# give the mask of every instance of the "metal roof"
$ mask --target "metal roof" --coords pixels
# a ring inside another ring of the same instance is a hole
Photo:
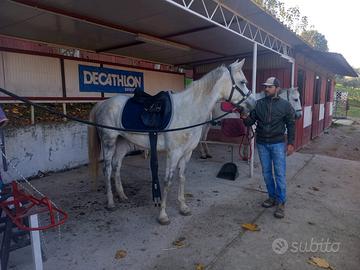
[[[342,76],[358,77],[358,75],[354,69],[353,69],[342,55],[338,53],[320,51],[309,47],[302,46],[298,46],[296,50],[310,58],[326,69],[330,71],[335,74],[344,75]]]
[[[151,0],[124,0],[120,1],[115,0],[0,0],[0,34],[15,37],[69,47],[73,47],[103,53],[108,53],[144,59],[156,62],[190,67],[205,62],[214,61],[247,55],[252,52],[253,42],[259,43],[258,50],[260,54],[270,50],[282,54],[290,54],[289,48],[305,44],[302,40],[270,15],[249,0],[238,1],[234,0],[215,1],[209,0]],[[341,62],[338,66],[345,65]]]

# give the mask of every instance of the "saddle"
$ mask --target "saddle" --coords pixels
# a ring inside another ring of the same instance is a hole
[[[122,124],[124,128],[131,129],[137,129],[149,131],[156,130],[162,130],[166,128],[170,121],[172,112],[172,105],[170,95],[168,92],[162,91],[157,94],[153,96],[146,93],[139,89],[135,89],[133,97],[129,99],[125,105],[122,115]]]
[[[152,187],[153,201],[155,202],[155,206],[160,206],[161,198],[161,190],[158,175],[157,141],[158,134],[157,131],[166,129],[171,119],[172,111],[172,104],[169,92],[160,91],[157,95],[152,96],[138,89],[134,90],[134,96],[128,100],[122,113],[122,124],[124,128],[129,129],[143,130],[149,132],[150,152],[150,164],[152,176]]]

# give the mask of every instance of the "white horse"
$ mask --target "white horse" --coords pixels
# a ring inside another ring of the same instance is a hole
[[[247,82],[242,70],[245,59],[232,63],[229,67],[221,66],[210,72],[198,81],[194,81],[186,90],[172,95],[173,111],[173,117],[167,129],[184,127],[205,122],[217,101],[228,99],[243,110],[249,111],[254,108],[256,102],[254,97],[250,95],[251,91],[246,86]],[[89,138],[89,153],[90,167],[96,176],[98,163],[101,148],[103,152],[105,178],[108,204],[108,208],[114,208],[114,201],[111,186],[111,179],[112,171],[115,171],[115,188],[121,200],[127,199],[122,187],[120,175],[120,169],[123,158],[130,149],[132,143],[148,150],[150,146],[148,133],[137,133],[90,127],[88,132]],[[201,140],[202,126],[192,128],[173,132],[159,133],[157,150],[167,152],[166,160],[165,185],[158,220],[160,224],[169,224],[170,221],[166,212],[166,205],[167,197],[175,171],[178,167],[180,183],[178,193],[178,200],[180,204],[180,213],[189,216],[191,212],[185,201],[184,192],[185,175],[184,171],[193,151]],[[90,120],[97,123],[110,126],[121,127],[122,110],[129,97],[124,95],[118,95],[97,104],[90,113]]]
[[[279,94],[278,92],[279,97],[284,99],[288,101],[292,106],[295,112],[295,118],[298,119],[302,117],[302,109],[300,97],[300,94],[297,87],[293,88],[285,89],[280,89]],[[212,157],[210,153],[209,149],[206,143],[200,143],[200,151],[201,155],[200,158],[205,159]],[[215,119],[220,116],[224,113],[220,108],[220,104],[217,104],[211,114],[211,118]],[[211,126],[210,124],[204,126],[201,139],[202,141],[206,141],[207,136]],[[241,117],[236,111],[226,116],[226,118],[236,118]],[[265,92],[255,93],[256,100],[258,100],[265,97]]]

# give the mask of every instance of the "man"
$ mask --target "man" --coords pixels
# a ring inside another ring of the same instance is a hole
[[[256,123],[256,145],[258,149],[264,179],[268,193],[268,199],[263,202],[262,206],[266,208],[277,206],[274,215],[277,218],[283,218],[285,214],[286,190],[286,154],[291,155],[294,151],[295,119],[295,114],[294,110],[289,102],[283,99],[279,98],[278,93],[280,89],[280,81],[274,77],[269,77],[264,84],[266,97],[258,100],[255,109],[251,111],[249,116],[245,115],[241,116],[246,126],[250,126]],[[287,146],[285,142],[285,131],[287,128]],[[273,177],[273,167],[275,175]]]

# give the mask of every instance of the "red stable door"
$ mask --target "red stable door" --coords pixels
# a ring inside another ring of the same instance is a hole
[[[314,82],[313,100],[312,115],[312,119],[311,138],[313,139],[319,135],[319,121],[321,94],[321,87],[322,81],[320,76],[319,75],[315,75]]]

